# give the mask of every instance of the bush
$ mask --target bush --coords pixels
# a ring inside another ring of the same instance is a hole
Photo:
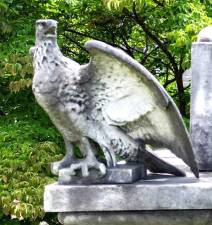
[[[50,168],[50,162],[58,160],[62,157],[63,142],[61,137],[43,111],[31,100],[30,104],[17,107],[17,102],[15,108],[9,110],[2,116],[0,116],[0,195],[0,218],[5,219],[5,215],[22,220],[24,219],[37,220],[44,217],[44,212],[42,207],[43,203],[43,196],[44,186],[55,181],[55,178],[51,175]],[[10,102],[14,101],[13,97]],[[13,220],[14,224],[17,220]]]

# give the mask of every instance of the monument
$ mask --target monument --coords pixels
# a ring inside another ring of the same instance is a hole
[[[178,225],[186,220],[182,216],[183,211],[204,209],[209,211],[212,207],[212,185],[210,176],[206,176],[198,181],[199,172],[188,134],[176,105],[165,90],[150,72],[122,51],[99,41],[89,41],[85,45],[91,56],[89,64],[81,65],[62,54],[57,44],[57,22],[53,20],[37,20],[36,25],[36,44],[30,51],[33,57],[34,72],[33,83],[33,91],[38,102],[48,114],[54,124],[63,136],[66,148],[66,156],[60,161],[52,164],[52,172],[58,176],[58,183],[46,186],[44,197],[44,209],[48,212],[59,212],[59,222],[66,225],[77,224],[157,224],[159,221],[169,225],[171,220],[168,215],[178,217]],[[175,165],[178,158],[172,157],[167,160],[152,152],[156,148],[164,148],[168,149],[177,156],[182,159],[180,168]],[[74,155],[74,148],[77,144],[84,155],[84,159],[77,159]],[[102,151],[104,158],[100,161],[97,157],[97,151]],[[202,194],[207,180],[207,192]],[[194,216],[199,213],[188,212]],[[179,218],[179,210],[182,210]]]
[[[191,111],[191,135],[193,143],[193,148],[196,154],[197,160],[199,167],[200,171],[212,171],[212,114],[212,26],[206,28],[201,31],[198,37],[198,41],[192,45],[192,88]]]

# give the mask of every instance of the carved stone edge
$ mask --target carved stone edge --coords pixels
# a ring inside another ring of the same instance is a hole
[[[180,210],[203,209],[212,209],[212,173],[201,173],[202,176],[199,180],[193,177],[182,177],[160,176],[162,177],[154,176],[150,177],[146,180],[132,184],[107,184],[85,185],[58,185],[57,183],[46,186],[44,196],[44,210],[47,212],[60,212],[107,211],[126,211],[149,210]]]

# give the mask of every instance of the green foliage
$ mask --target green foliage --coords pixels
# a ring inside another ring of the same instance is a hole
[[[4,59],[1,63],[2,67],[1,72],[1,76],[8,77],[6,78],[10,81],[9,88],[10,90],[14,92],[18,92],[23,89],[31,87],[32,79],[31,81],[32,67],[31,58],[19,53],[13,53],[15,54],[10,54],[8,58]]]
[[[190,53],[191,43],[196,40],[196,36],[201,29],[212,24],[212,19],[209,15],[210,13],[207,8],[208,4],[198,0],[187,1],[181,0],[177,1],[163,0],[165,1],[145,0],[103,0],[104,4],[111,10],[118,10],[120,14],[124,14],[128,9],[128,12],[133,14],[127,14],[133,19],[132,15],[136,16],[135,13],[142,20],[141,23],[144,22],[148,28],[150,30],[162,40],[164,44],[168,46],[168,49],[179,62],[184,69],[189,68],[190,64]],[[149,37],[153,38],[145,31],[144,26],[142,26],[137,19],[138,28],[136,29],[142,28]],[[158,44],[157,42],[154,44]]]
[[[55,130],[46,116],[39,109],[33,108],[34,112],[32,113],[27,112],[23,113],[14,113],[9,116],[4,116],[0,121],[0,153],[1,151],[0,160],[0,210],[4,215],[9,215],[13,218],[23,219],[30,218],[30,220],[34,220],[40,217],[41,219],[44,215],[44,212],[42,208],[42,199],[44,187],[47,184],[55,181],[50,172],[50,163],[61,158],[62,156],[61,152],[62,144],[60,135]]]

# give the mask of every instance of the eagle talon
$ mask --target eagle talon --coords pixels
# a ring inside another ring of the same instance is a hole
[[[61,170],[61,169],[69,167],[73,161],[73,158],[71,154],[67,154],[62,160],[51,163],[51,171],[54,175],[58,175],[59,174],[59,170]]]
[[[89,169],[92,168],[97,169],[95,170],[99,170],[101,176],[105,175],[106,173],[106,168],[104,164],[103,163],[99,163],[99,162],[95,160],[96,161],[91,161],[86,159],[84,160],[77,162],[79,163],[74,163],[70,166],[69,171],[70,175],[72,175],[72,176],[76,174],[76,170],[79,170],[80,168],[82,175],[82,177],[88,177],[90,173],[89,174]]]

